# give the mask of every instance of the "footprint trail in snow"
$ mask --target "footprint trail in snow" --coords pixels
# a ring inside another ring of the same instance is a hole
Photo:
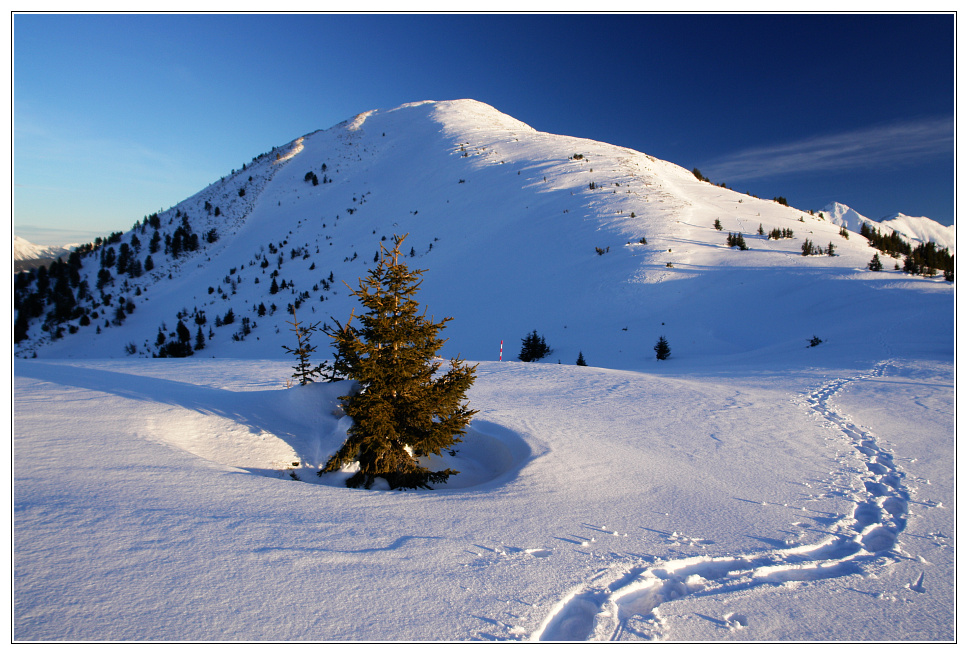
[[[890,362],[881,362],[870,373],[829,382],[807,395],[804,403],[810,410],[831,423],[861,456],[866,468],[852,484],[853,511],[831,526],[830,535],[819,543],[739,556],[698,556],[657,563],[635,562],[600,571],[590,580],[574,589],[555,605],[531,637],[531,641],[609,641],[633,639],[664,640],[667,627],[657,608],[663,603],[690,595],[709,595],[726,593],[768,584],[776,585],[792,581],[813,581],[843,576],[886,565],[898,556],[894,551],[899,533],[905,528],[909,495],[902,482],[904,477],[891,454],[878,445],[874,435],[850,422],[831,406],[830,399],[852,382],[881,376]],[[722,623],[732,631],[745,629],[750,624],[746,615],[729,613]],[[921,591],[921,579],[910,588]]]

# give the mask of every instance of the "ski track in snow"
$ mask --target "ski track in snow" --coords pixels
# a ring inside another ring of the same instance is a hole
[[[830,527],[829,536],[819,543],[737,556],[696,556],[657,563],[639,560],[601,570],[571,591],[554,606],[531,637],[530,641],[586,641],[665,640],[668,626],[658,610],[660,605],[689,595],[706,596],[748,589],[760,586],[829,579],[883,567],[904,556],[895,549],[899,533],[905,528],[909,495],[902,482],[905,475],[888,451],[879,445],[874,435],[854,424],[831,404],[831,399],[852,382],[882,376],[890,361],[877,364],[870,373],[829,381],[800,400],[816,417],[830,422],[845,440],[862,458],[866,471],[845,471],[853,477],[850,493],[855,503],[852,513],[842,517]],[[732,612],[723,617],[723,625],[734,632],[750,626],[747,616]],[[923,576],[910,589],[923,592]]]

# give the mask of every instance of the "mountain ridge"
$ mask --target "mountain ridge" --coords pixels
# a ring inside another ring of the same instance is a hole
[[[880,286],[888,274],[865,271],[874,252],[858,234],[844,240],[835,224],[797,209],[713,186],[679,166],[621,146],[541,132],[477,100],[422,102],[362,113],[329,129],[312,132],[258,157],[190,197],[86,255],[80,274],[92,297],[81,304],[91,324],[76,316],[44,333],[39,315],[16,350],[21,356],[78,357],[152,356],[173,339],[179,319],[206,341],[202,356],[278,358],[289,337],[290,303],[308,320],[346,319],[354,305],[342,284],[364,276],[380,243],[396,234],[409,234],[404,249],[413,266],[428,269],[419,301],[439,316],[454,316],[445,353],[476,359],[495,359],[502,339],[511,358],[516,341],[534,329],[547,333],[555,358],[570,364],[581,350],[592,365],[618,367],[643,364],[660,332],[666,332],[674,351],[685,340],[697,356],[793,347],[830,322],[800,308],[843,281]],[[126,247],[143,261],[155,229],[166,246],[152,255],[154,268],[138,276],[100,265],[108,251]],[[728,314],[748,305],[752,294],[775,297],[778,284],[798,289],[794,295],[725,322],[711,311]],[[938,282],[891,274],[892,284],[921,294],[938,286]],[[803,240],[836,248],[835,256],[801,256]],[[197,236],[198,250],[172,249],[178,228]],[[726,245],[728,232],[744,233],[751,247],[745,253]],[[794,239],[768,239],[773,228],[793,231]],[[133,307],[117,325],[116,316],[121,298]],[[112,279],[97,289],[99,270],[107,270]],[[751,314],[766,322],[750,330]]]
[[[14,261],[37,259],[54,259],[66,254],[72,249],[80,245],[79,243],[72,243],[61,246],[52,246],[35,244],[21,237],[14,235],[13,254]]]
[[[896,230],[904,239],[916,245],[932,241],[941,248],[946,248],[953,253],[956,245],[954,225],[945,226],[927,217],[912,217],[899,212],[876,219],[870,219],[843,203],[831,202],[819,211],[834,224],[843,226],[854,232],[859,232],[861,224],[867,222],[887,235]]]

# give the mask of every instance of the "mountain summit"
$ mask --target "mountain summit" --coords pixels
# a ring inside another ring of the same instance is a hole
[[[653,345],[660,334],[668,338],[675,357],[750,354],[762,349],[797,349],[816,332],[856,341],[879,307],[905,302],[944,284],[891,272],[887,257],[883,274],[866,271],[874,251],[859,235],[842,236],[840,225],[807,212],[712,185],[682,167],[624,147],[541,132],[479,101],[422,102],[367,112],[264,153],[177,205],[136,222],[132,229],[81,248],[71,268],[69,292],[38,294],[37,281],[18,280],[15,301],[32,320],[22,321],[18,355],[48,357],[148,357],[188,350],[207,357],[279,358],[290,341],[290,304],[304,321],[346,320],[354,305],[343,280],[351,286],[371,268],[380,245],[406,233],[408,266],[427,270],[418,300],[436,317],[452,316],[443,355],[485,360],[516,357],[518,341],[536,329],[554,352],[547,360],[573,364],[580,351],[591,366],[633,368],[654,360]],[[830,309],[824,299],[857,295],[846,308]],[[745,236],[746,251],[735,247],[735,235]]]

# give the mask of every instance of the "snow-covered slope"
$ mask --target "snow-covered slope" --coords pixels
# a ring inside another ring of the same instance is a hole
[[[902,213],[898,213],[891,216],[883,218],[879,221],[882,233],[889,233],[894,229],[914,245],[932,241],[940,247],[947,248],[951,252],[955,252],[955,226],[944,226],[929,218],[908,216]]]
[[[955,227],[943,225],[927,217],[914,217],[899,213],[876,220],[869,219],[842,203],[832,202],[819,211],[835,225],[841,225],[854,232],[859,232],[862,223],[866,222],[877,228],[883,234],[889,235],[896,230],[905,240],[917,245],[931,241],[941,248],[947,248],[950,252],[955,253]]]
[[[852,232],[859,232],[863,223],[873,223],[875,222],[846,205],[838,202],[832,202],[827,205],[817,213],[822,215],[833,224],[845,227]]]
[[[425,102],[363,114],[264,154],[159,216],[154,268],[136,277],[117,271],[97,290],[101,253],[127,245],[144,262],[155,227],[144,223],[87,256],[79,274],[93,296],[80,302],[90,324],[71,317],[53,342],[35,318],[14,362],[14,639],[18,640],[510,640],[860,641],[953,640],[954,636],[954,284],[891,271],[866,270],[874,251],[859,235],[805,212],[709,185],[678,166],[617,146],[539,132],[479,102]],[[404,232],[407,263],[427,271],[417,299],[437,317],[450,316],[443,353],[480,362],[467,400],[478,413],[449,465],[461,472],[434,491],[349,490],[343,473],[315,475],[350,427],[336,405],[347,383],[290,388],[293,361],[280,346],[294,345],[285,306],[298,300],[300,321],[345,320],[355,305],[345,286],[366,273],[381,242]],[[173,336],[178,320],[203,333],[206,346],[191,359],[145,359]],[[542,363],[514,362],[521,339],[536,328],[555,351]],[[198,235],[198,250],[166,255],[164,241],[178,232]],[[652,348],[660,334],[670,342],[671,358],[657,362]],[[730,233],[742,232],[749,251],[725,246]],[[802,256],[805,239],[835,255]],[[115,325],[121,296],[135,306]],[[772,229],[794,231],[794,239],[767,239]],[[574,366],[580,350],[589,367]]]
[[[541,133],[481,102],[463,101],[418,103],[362,114],[331,129],[310,134],[263,156],[158,216],[159,234],[168,239],[181,224],[201,236],[199,249],[173,258],[160,250],[152,255],[154,269],[138,278],[119,273],[97,294],[99,254],[138,241],[137,258],[145,259],[154,228],[144,223],[85,258],[81,274],[93,293],[84,310],[92,319],[88,326],[75,317],[53,344],[36,319],[17,352],[45,357],[123,357],[127,349],[142,357],[156,354],[159,331],[170,341],[180,317],[195,334],[201,320],[206,356],[277,357],[290,339],[286,306],[297,301],[303,320],[346,319],[353,306],[342,280],[353,286],[372,264],[378,248],[395,234],[409,233],[404,249],[412,265],[427,270],[420,300],[437,316],[452,316],[446,354],[478,359],[496,358],[502,339],[510,357],[525,334],[538,329],[563,363],[574,362],[581,350],[590,364],[624,368],[649,361],[654,340],[663,332],[681,357],[794,348],[820,330],[830,337],[856,339],[862,334],[867,311],[818,313],[820,300],[842,286],[862,295],[856,309],[882,302],[874,289],[910,288],[913,294],[941,291],[938,282],[865,271],[874,251],[858,236],[844,240],[837,225],[799,210],[707,184],[680,167],[625,148],[582,139]],[[807,238],[822,249],[833,244],[836,256],[802,257],[801,245]],[[742,251],[725,246],[728,232],[742,232],[751,249]],[[792,229],[794,239],[771,240],[757,230]],[[114,319],[120,297],[134,306],[119,327]],[[231,309],[236,321],[219,328],[214,323]],[[747,321],[723,321],[737,310]],[[219,239],[211,244],[204,237],[214,229]],[[269,293],[273,280],[282,291]]]

